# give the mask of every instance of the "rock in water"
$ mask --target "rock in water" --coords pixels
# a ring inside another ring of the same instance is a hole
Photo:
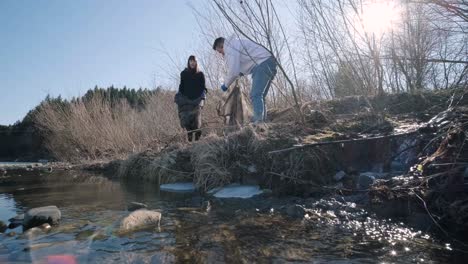
[[[145,209],[140,209],[138,210],[133,212],[129,215],[123,219],[120,225],[120,230],[122,231],[126,231],[144,228],[145,227],[155,225],[160,226],[161,214],[160,212],[152,211]]]
[[[6,231],[7,227],[7,225],[2,221],[0,221],[0,233],[4,233]]]
[[[8,226],[9,229],[13,229],[23,224],[24,218],[24,214],[20,214],[14,217],[9,219],[10,224]]]
[[[295,204],[287,207],[286,212],[288,216],[295,218],[303,218],[306,212],[305,208],[303,206],[296,204]]]
[[[45,223],[52,225],[57,225],[61,218],[61,213],[59,209],[55,206],[47,206],[41,207],[31,209],[27,211],[24,217],[23,224],[24,228],[27,229],[41,225]]]
[[[22,223],[24,219],[25,215],[24,217],[24,214],[18,214],[20,215],[16,215],[15,217],[9,219],[9,222],[18,222]]]
[[[128,206],[128,211],[135,211],[139,209],[147,208],[148,206],[146,204],[135,202],[131,202]]]
[[[363,189],[367,189],[374,183],[375,179],[376,178],[372,175],[368,173],[362,173],[359,175],[358,184],[358,188],[362,190]]]
[[[346,175],[347,174],[343,171],[340,171],[336,173],[334,177],[335,181],[339,181],[343,179]]]
[[[8,227],[10,229],[14,229],[22,225],[22,222],[18,223],[19,222],[13,222],[9,224]]]

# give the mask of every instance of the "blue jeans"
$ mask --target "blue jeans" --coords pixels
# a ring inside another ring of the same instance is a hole
[[[265,99],[269,90],[271,83],[277,72],[277,65],[276,61],[274,57],[270,57],[270,58],[260,64],[255,66],[252,71],[252,87],[250,95],[253,107],[253,122],[257,122],[266,121],[267,114],[266,103]]]

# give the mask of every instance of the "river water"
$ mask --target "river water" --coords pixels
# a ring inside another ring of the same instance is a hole
[[[0,234],[0,263],[42,263],[59,258],[65,263],[141,263],[463,263],[467,255],[442,239],[436,239],[422,230],[411,229],[401,222],[377,218],[352,204],[343,204],[330,211],[323,211],[320,202],[310,205],[318,214],[306,219],[293,219],[280,212],[283,206],[295,198],[257,198],[249,200],[223,200],[214,202],[210,211],[201,207],[204,198],[194,193],[172,193],[160,191],[157,186],[146,183],[113,181],[102,176],[80,172],[59,172],[16,176],[4,179],[0,186],[0,220],[7,223],[8,219],[33,207],[55,205],[60,208],[62,215],[61,223],[48,231],[35,234],[23,233],[21,227]],[[128,214],[127,205],[133,201],[146,203],[151,209],[161,210],[163,216],[160,229],[153,227],[125,234],[117,231],[119,221]]]

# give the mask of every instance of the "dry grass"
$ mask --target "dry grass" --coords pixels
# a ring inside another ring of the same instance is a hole
[[[252,163],[260,144],[260,138],[251,127],[244,127],[243,129],[224,138],[222,138],[212,135],[201,142],[193,146],[191,160],[194,171],[194,183],[204,191],[225,185],[238,179],[241,175],[236,175],[236,171],[239,171],[246,164]]]
[[[324,151],[312,149],[307,151],[286,153],[272,156],[268,155],[268,151],[285,145],[281,142],[275,142],[265,138],[249,125],[238,131],[223,137],[212,134],[207,136],[200,141],[190,145],[183,144],[175,145],[159,153],[145,152],[132,156],[121,164],[119,176],[125,178],[142,180],[160,183],[191,181],[203,192],[235,182],[248,182],[279,189],[287,189],[294,184],[303,186],[304,183],[311,183],[322,184],[328,181],[331,171],[334,171],[333,162],[329,157],[333,154],[334,149],[328,149]]]
[[[168,183],[186,181],[193,181],[201,190],[205,191],[231,183],[239,179],[245,169],[245,164],[253,163],[252,157],[258,155],[257,151],[260,144],[261,139],[254,131],[251,127],[246,127],[241,130],[226,137],[220,137],[214,134],[208,136],[202,140],[190,146],[179,144],[158,153],[150,152],[145,152],[131,156],[121,163],[118,173],[119,177],[135,179],[161,183]]]
[[[130,156],[129,158],[121,163],[118,172],[118,176],[122,178],[135,179],[151,182],[155,182],[160,184],[187,181],[191,181],[193,176],[192,169],[190,168],[183,168],[182,164],[190,164],[189,157],[189,151],[181,145],[178,146],[160,153],[153,155],[146,153],[142,153]]]
[[[36,117],[36,122],[45,133],[47,147],[58,160],[75,161],[120,158],[124,158],[129,154],[141,152],[149,148],[158,151],[172,144],[179,142],[185,142],[185,133],[180,126],[173,92],[161,91],[153,95],[148,95],[144,109],[140,110],[130,107],[125,100],[113,105],[107,100],[96,95],[89,101],[78,101],[67,104],[62,104],[43,102]],[[203,111],[204,127],[223,121],[216,114],[217,97],[215,92],[213,98],[209,97]]]
[[[207,99],[203,108],[202,113],[202,127],[206,129],[202,132],[207,135],[210,133],[219,131],[219,129],[210,130],[205,128],[214,127],[218,128],[223,125],[223,119],[218,113],[218,105],[223,101],[221,91],[215,90],[217,91],[210,90],[207,95]]]
[[[155,154],[147,152],[131,156],[121,164],[118,176],[126,178],[139,179],[153,182],[166,183],[185,181],[193,181],[201,190],[205,191],[228,184],[237,180],[241,173],[236,173],[246,169],[244,165],[253,162],[252,157],[255,157],[261,140],[251,127],[246,127],[241,130],[226,137],[220,137],[214,134],[209,135],[205,139],[190,146],[182,145],[174,146],[160,153]]]

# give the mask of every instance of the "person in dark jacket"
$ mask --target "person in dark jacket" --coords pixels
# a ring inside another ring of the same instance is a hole
[[[204,73],[199,70],[197,61],[195,56],[191,55],[188,60],[187,67],[181,72],[180,77],[181,81],[180,82],[178,93],[176,94],[175,101],[178,106],[178,110],[181,126],[188,131],[188,141],[198,140],[202,134],[200,129],[202,124],[201,116],[201,112],[206,96],[207,89],[206,88]]]

